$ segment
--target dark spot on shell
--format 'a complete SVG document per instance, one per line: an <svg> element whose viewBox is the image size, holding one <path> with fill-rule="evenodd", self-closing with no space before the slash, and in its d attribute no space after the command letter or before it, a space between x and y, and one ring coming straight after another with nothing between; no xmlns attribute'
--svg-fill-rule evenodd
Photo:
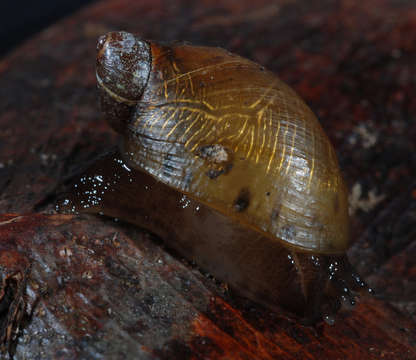
<svg viewBox="0 0 416 360"><path fill-rule="evenodd" d="M225 147L219 144L211 144L199 147L196 151L196 155L206 161L206 165L209 169L205 174L211 179L215 179L219 176L223 174L227 174L231 170L233 166L232 160L233 160L232 152Z"/></svg>
<svg viewBox="0 0 416 360"><path fill-rule="evenodd" d="M272 211L271 216L271 221L273 222L277 220L275 219L278 219L280 211L280 207L276 208L275 207Z"/></svg>
<svg viewBox="0 0 416 360"><path fill-rule="evenodd" d="M233 166L233 164L227 164L226 166L218 169L211 169L205 174L211 179L215 179L221 175L223 174L227 174L231 169Z"/></svg>
<svg viewBox="0 0 416 360"><path fill-rule="evenodd" d="M215 179L219 176L224 173L224 169L217 170L211 169L205 174L211 179Z"/></svg>
<svg viewBox="0 0 416 360"><path fill-rule="evenodd" d="M270 192L266 192L266 196L270 196Z"/></svg>
<svg viewBox="0 0 416 360"><path fill-rule="evenodd" d="M237 212L241 212L245 211L248 207L250 203L250 192L248 188L242 188L240 191L238 196L234 202L234 207Z"/></svg>
<svg viewBox="0 0 416 360"><path fill-rule="evenodd" d="M273 224L274 222L273 226L276 226L278 221L281 210L282 205L280 199L277 199L277 200L274 207L272 208L270 216L270 220Z"/></svg>

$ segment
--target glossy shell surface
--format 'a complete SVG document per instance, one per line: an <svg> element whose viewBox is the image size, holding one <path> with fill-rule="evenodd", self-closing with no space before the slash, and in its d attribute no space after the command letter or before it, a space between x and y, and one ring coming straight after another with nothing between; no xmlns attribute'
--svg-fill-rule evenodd
<svg viewBox="0 0 416 360"><path fill-rule="evenodd" d="M272 73L255 63L219 48L201 47L182 44L161 45L134 38L139 49L149 43L151 67L145 87L137 100L115 94L118 90L110 91L99 81L107 96L134 109L124 127L124 153L129 164L149 173L162 182L262 233L302 250L326 253L343 253L349 247L349 227L347 193L333 148L314 114L295 92ZM147 69L147 57L138 59ZM129 83L124 83L123 88L127 94Z"/></svg>

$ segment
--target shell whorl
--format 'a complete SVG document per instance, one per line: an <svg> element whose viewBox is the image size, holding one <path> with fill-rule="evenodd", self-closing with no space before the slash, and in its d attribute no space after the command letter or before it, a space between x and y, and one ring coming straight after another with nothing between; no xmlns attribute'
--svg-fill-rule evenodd
<svg viewBox="0 0 416 360"><path fill-rule="evenodd" d="M327 253L342 253L348 247L349 235L346 191L333 148L315 116L297 94L274 75L256 64L219 48L196 47L178 44L168 48L151 43L152 67L147 85L127 128L124 149L129 163L148 172L161 181L267 235L304 250Z"/></svg>

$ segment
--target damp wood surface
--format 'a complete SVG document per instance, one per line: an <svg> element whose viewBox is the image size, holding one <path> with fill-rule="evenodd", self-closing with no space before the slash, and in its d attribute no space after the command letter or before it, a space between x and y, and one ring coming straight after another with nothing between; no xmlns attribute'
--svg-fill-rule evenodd
<svg viewBox="0 0 416 360"><path fill-rule="evenodd" d="M0 337L6 339L9 329L19 327L17 337L9 342L11 355L16 359L36 358L83 359L98 358L129 359L416 359L416 101L413 95L416 91L416 4L411 1L257 1L149 1L108 0L99 2L45 30L0 61L0 269L2 285L0 308ZM254 60L270 69L296 90L317 115L335 147L350 193L354 244L348 253L350 260L376 292L374 297L363 298L352 310L339 313L335 326L304 327L284 314L273 313L233 294L227 287L163 247L160 240L133 226L96 216L73 216L52 214L55 195L64 182L99 155L117 144L118 138L101 117L97 101L95 71L95 50L97 37L111 30L125 30L159 41L186 40L196 44L219 46Z"/></svg>

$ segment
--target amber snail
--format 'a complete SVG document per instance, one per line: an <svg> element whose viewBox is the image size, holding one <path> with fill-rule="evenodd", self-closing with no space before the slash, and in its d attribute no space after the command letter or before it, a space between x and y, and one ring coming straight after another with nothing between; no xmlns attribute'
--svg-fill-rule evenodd
<svg viewBox="0 0 416 360"><path fill-rule="evenodd" d="M96 73L103 111L111 126L124 137L119 156L112 155L94 165L73 185L73 189L57 206L59 210L93 212L119 218L145 227L165 240L166 244L243 295L274 310L285 308L304 320L315 321L323 317L329 324L343 302L354 302L354 293L369 289L352 268L345 254L350 242L347 192L333 147L313 113L294 91L262 66L220 48L193 46L184 43L162 44L145 40L126 32L112 32L98 39Z"/></svg>

